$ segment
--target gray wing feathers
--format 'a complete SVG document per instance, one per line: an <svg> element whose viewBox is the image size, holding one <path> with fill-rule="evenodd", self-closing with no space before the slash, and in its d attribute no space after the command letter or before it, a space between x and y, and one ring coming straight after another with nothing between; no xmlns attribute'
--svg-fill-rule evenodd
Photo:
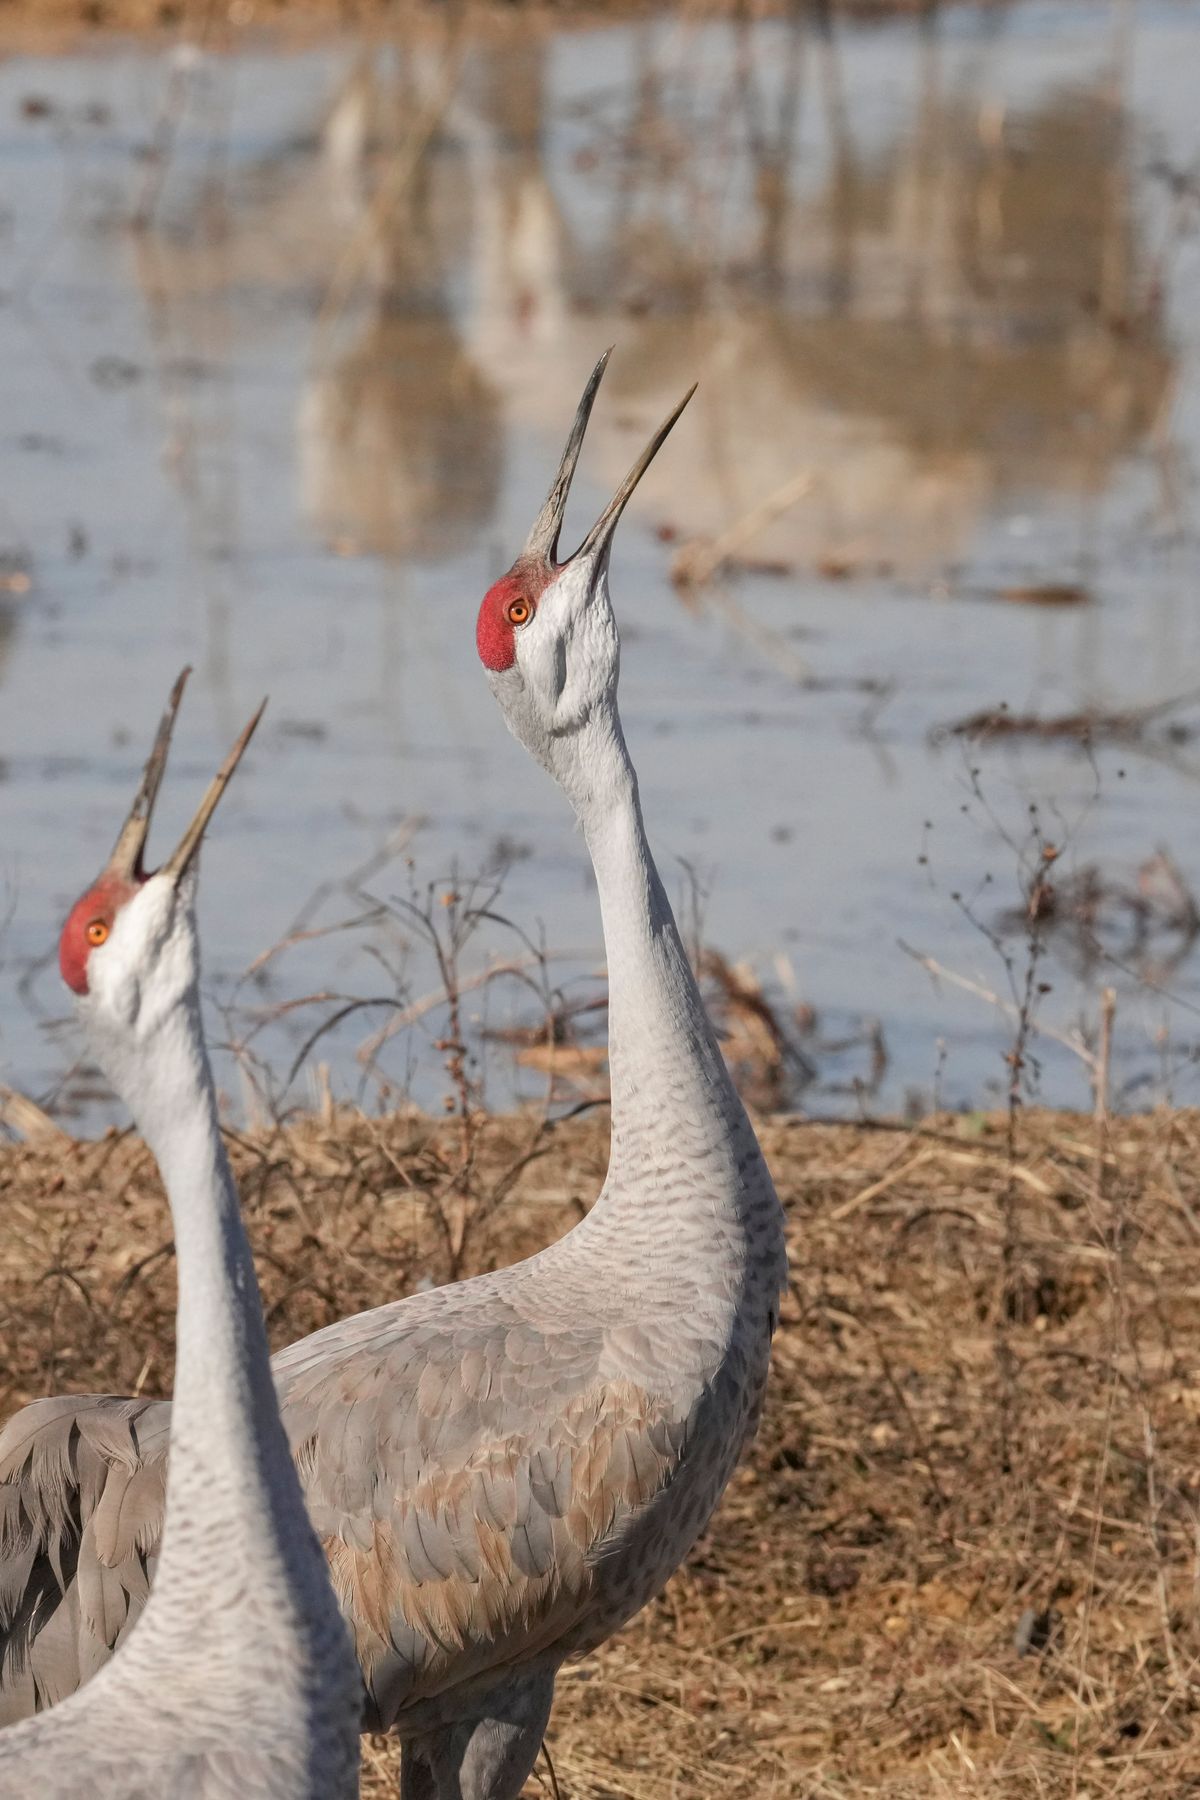
<svg viewBox="0 0 1200 1800"><path fill-rule="evenodd" d="M276 1364L286 1421L305 1479L310 1511L328 1554L343 1610L354 1624L359 1654L380 1721L388 1724L405 1706L488 1669L515 1662L563 1639L586 1613L597 1563L623 1518L634 1518L664 1483L678 1459L679 1419L665 1397L611 1373L611 1348L595 1326L547 1332L515 1317L505 1322L494 1300L486 1327L466 1317L403 1334L381 1354L378 1342L355 1346L356 1321L333 1371L308 1356ZM342 1414L345 1394L353 1393L358 1429L348 1429Z"/></svg>
<svg viewBox="0 0 1200 1800"><path fill-rule="evenodd" d="M149 1585L149 1560L160 1532L164 1498L167 1407L163 1403L102 1397L43 1400L24 1408L0 1434L0 1724L66 1697L104 1663L145 1600Z"/></svg>
<svg viewBox="0 0 1200 1800"><path fill-rule="evenodd" d="M90 1521L96 1556L107 1567L120 1567L139 1553L144 1557L156 1546L161 1528L164 1498L164 1467L157 1463L130 1467L117 1464L111 1466Z"/></svg>
<svg viewBox="0 0 1200 1800"><path fill-rule="evenodd" d="M453 1310L436 1293L328 1328L275 1358L285 1425L343 1610L350 1621L379 1722L389 1723L405 1705L564 1640L587 1613L596 1567L623 1526L651 1501L680 1457L684 1426L679 1407L619 1370L630 1360L593 1324L542 1330L504 1306L493 1291L484 1308ZM0 1723L68 1693L105 1659L144 1603L162 1521L169 1405L104 1397L37 1402L0 1432Z"/></svg>

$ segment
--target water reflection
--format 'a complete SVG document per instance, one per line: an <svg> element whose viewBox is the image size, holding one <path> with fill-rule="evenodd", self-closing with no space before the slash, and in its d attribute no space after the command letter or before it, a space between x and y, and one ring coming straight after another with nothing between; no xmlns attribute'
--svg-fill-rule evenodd
<svg viewBox="0 0 1200 1800"><path fill-rule="evenodd" d="M398 155L408 155L406 134L429 101L438 66L410 56L396 56L381 70L369 61L352 71L329 110L321 138L324 161L340 175L340 214L364 253L360 291L339 292L323 311L299 418L301 475L306 513L322 536L371 553L438 561L459 551L491 517L498 490L502 448L497 396L465 350L452 308L451 285L463 242L451 215L462 212L462 171L450 135L436 129L393 199L387 188Z"/></svg>
<svg viewBox="0 0 1200 1800"><path fill-rule="evenodd" d="M1139 146L1191 167L1195 110L1172 82L1196 27L1139 20L1135 83L1093 11L1052 3L834 30L806 5L769 20L708 24L688 11L597 30L492 20L485 35L456 34L451 8L287 56L260 44L169 70L156 49L0 72L0 153L10 164L18 306L0 307L0 334L13 378L4 483L13 541L33 545L37 583L0 655L9 736L32 749L4 786L31 859L9 942L27 967L76 881L69 822L122 804L125 752L96 757L96 704L123 728L132 673L154 691L190 658L229 735L264 686L277 695L275 736L250 794L278 868L214 938L228 974L287 926L275 899L361 863L409 810L427 815L419 850L425 870L484 855L494 838L529 849L510 876L512 912L587 956L596 914L549 784L511 784L470 648L470 595L520 539L586 372L606 342L619 345L592 428L574 519L612 487L686 384L702 379L687 425L638 491L620 555L633 632L625 693L631 737L655 743L643 790L666 852L713 870L713 944L766 970L785 946L788 996L849 1042L853 1021L878 1014L890 1056L881 1105L927 1080L947 1004L895 948L896 935L992 982L942 892L969 890L987 853L977 832L938 840L939 892L912 892L912 860L929 818L959 817L959 738L933 757L930 730L1006 701L1030 716L1122 711L1181 694L1197 680L1192 539L1146 540L1156 454L1176 434L1181 496L1196 429L1186 374L1195 267L1171 253L1171 221ZM1101 744L1105 789L1072 747L1035 736L979 752L1003 790L1071 792L1093 822L1084 858L1124 895L1159 843L1198 892L1200 877L1171 813L1186 775ZM644 527L709 538L784 491L794 503L746 546L781 579L733 571L712 606L754 640L739 645L677 604L666 579L671 554ZM995 1022L970 1018L956 1046L962 1093L974 1098L997 1068ZM1093 1004L1097 972L1079 967L1053 998L1064 1018ZM49 748L73 757L49 822L38 771ZM35 430L62 442L62 482L18 447ZM280 990L334 986L324 942ZM17 1076L46 1064L33 1028L6 1048ZM83 120L101 99L113 124L54 138L53 118ZM928 604L945 590L1005 594L1004 607ZM797 705L795 633L821 683ZM57 555L78 519L93 546L84 558ZM885 713L845 690L885 677ZM35 119L20 104L36 88L58 111ZM159 89L180 116L158 133ZM170 142L161 167L144 161L146 143ZM1055 594L1092 603L1032 609ZM49 693L64 701L46 742Z"/></svg>
<svg viewBox="0 0 1200 1800"><path fill-rule="evenodd" d="M300 425L302 478L307 515L323 537L344 549L436 561L458 552L492 516L499 480L502 440L495 395L465 354L447 318L436 314L415 317L406 310L377 318L331 370L314 378L306 391Z"/></svg>
<svg viewBox="0 0 1200 1800"><path fill-rule="evenodd" d="M610 385L621 404L600 410L589 447L602 482L619 479L634 440L699 372L698 422L638 495L642 509L689 535L719 529L807 465L816 476L811 496L768 529L761 554L801 565L866 561L914 572L967 555L978 520L1018 496L1099 494L1117 462L1145 440L1169 395L1172 367L1129 194L1130 123L1113 76L1053 85L1025 107L989 95L976 61L948 70L935 32L909 40L912 97L860 146L835 38L806 12L768 29L671 32L649 23L630 34L620 82L565 94L555 78L561 46L545 36L469 51L426 151L395 196L386 185L453 51L385 54L357 65L335 95L301 187L306 205L324 193L321 245L369 245L350 288L335 279L334 320L323 314L299 422L305 507L316 532L390 555L435 558L477 536L496 506L504 418L555 437L568 399L600 344L620 341Z"/></svg>

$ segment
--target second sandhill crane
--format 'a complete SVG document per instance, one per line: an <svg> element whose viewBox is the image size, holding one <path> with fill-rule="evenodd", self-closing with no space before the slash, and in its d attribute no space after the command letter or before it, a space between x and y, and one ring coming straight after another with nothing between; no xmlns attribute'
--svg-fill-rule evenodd
<svg viewBox="0 0 1200 1800"><path fill-rule="evenodd" d="M611 540L624 506L683 406L659 430L573 557L556 560L563 512L606 356L588 381L553 487L516 564L485 596L477 620L477 649L508 727L565 791L582 827L596 872L608 958L612 1143L605 1187L587 1218L559 1242L517 1266L417 1295L328 1327L275 1356L275 1381L307 1501L355 1641L369 1701L364 1722L402 1737L402 1800L515 1800L538 1754L560 1665L597 1647L658 1593L706 1525L758 1419L785 1269L782 1215L760 1148L728 1075L648 846L617 705L618 634L607 582ZM0 1709L24 1710L77 1684L104 1649L102 1617L84 1602L84 1580L115 1586L112 1617L137 1599L127 1564L106 1556L95 1526L109 1484L130 1479L106 1450L107 1421L118 1415L139 1444L139 1479L165 1456L168 1405L103 1399L40 1403L17 1416L0 1441L0 1497L9 1496L8 1562L0 1567ZM77 1449L67 1458L57 1409L67 1409Z"/></svg>
<svg viewBox="0 0 1200 1800"><path fill-rule="evenodd" d="M357 1795L361 1686L350 1643L304 1503L279 1418L256 1280L221 1137L200 1020L195 905L196 857L206 824L257 723L257 714L230 754L176 850L158 872L146 874L142 856L184 681L179 678L129 817L105 870L73 907L60 938L60 962L100 1066L128 1105L162 1172L172 1214L178 1265L177 1362L171 1452L157 1570L136 1630L92 1682L61 1705L0 1733L0 1798L8 1800L234 1800L350 1800ZM105 1414L101 1428L116 1477L91 1520L98 1545L124 1546L127 1580L140 1563L147 1518L138 1505L136 1433L118 1406ZM19 1417L17 1432L32 1425L68 1459L74 1452L71 1412L54 1401L43 1425L34 1408ZM14 1533L46 1521L15 1511L11 1489L0 1497L0 1543L11 1557ZM154 1538L161 1528L161 1482L152 1477ZM144 1571L130 1604L146 1599Z"/></svg>

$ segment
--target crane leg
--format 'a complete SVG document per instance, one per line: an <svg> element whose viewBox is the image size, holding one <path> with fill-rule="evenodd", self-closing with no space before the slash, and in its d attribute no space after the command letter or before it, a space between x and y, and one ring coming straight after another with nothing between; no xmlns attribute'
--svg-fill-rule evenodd
<svg viewBox="0 0 1200 1800"><path fill-rule="evenodd" d="M538 1757L551 1710L556 1669L527 1670L482 1697L475 1716L460 1719L429 1734L412 1747L431 1773L435 1786L422 1786L414 1773L412 1787L401 1787L402 1800L473 1800L516 1800Z"/></svg>

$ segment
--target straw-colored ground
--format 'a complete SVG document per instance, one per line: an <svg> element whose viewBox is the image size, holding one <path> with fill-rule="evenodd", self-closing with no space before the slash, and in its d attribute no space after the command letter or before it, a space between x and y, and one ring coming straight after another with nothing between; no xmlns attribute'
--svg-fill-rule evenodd
<svg viewBox="0 0 1200 1800"><path fill-rule="evenodd" d="M794 1285L775 1353L772 1397L762 1437L707 1539L658 1604L598 1658L563 1677L550 1740L563 1796L756 1800L766 1796L1137 1797L1200 1794L1200 1643L1196 1607L1200 1392L1200 1116L1165 1114L1112 1124L1102 1155L1091 1120L1032 1115L1010 1163L1002 1121L946 1120L911 1132L775 1122L763 1131L789 1215ZM377 1123L341 1116L233 1144L276 1343L442 1273L465 1213L502 1193L519 1158L536 1151L465 1255L469 1265L512 1257L562 1231L598 1188L606 1146L601 1118L540 1135L519 1119L483 1123L465 1184L455 1128L408 1117ZM166 1218L147 1156L132 1139L42 1141L0 1150L0 1411L45 1391L169 1386L173 1274ZM371 1747L365 1793L389 1793L390 1751Z"/></svg>

